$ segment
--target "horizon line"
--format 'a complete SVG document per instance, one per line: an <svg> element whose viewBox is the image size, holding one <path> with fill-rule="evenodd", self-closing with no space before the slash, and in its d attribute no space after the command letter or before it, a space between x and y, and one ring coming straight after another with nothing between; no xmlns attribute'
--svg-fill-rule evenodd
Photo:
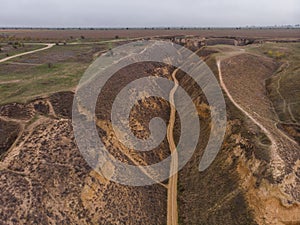
<svg viewBox="0 0 300 225"><path fill-rule="evenodd" d="M296 24L292 25L265 25L267 26L261 25L254 25L248 26L250 25L242 26L149 26L139 27L141 26L133 27L135 26L129 27L131 26L125 27L127 26L121 27L98 27L90 26L92 27L86 26L68 26L64 27L56 26L58 27L52 26L4 26L0 26L0 29L52 29L57 30L72 29L94 30L127 30L148 29L165 29L169 30L174 29L243 29L272 28L276 28L280 29L285 28L300 28L300 24Z"/></svg>

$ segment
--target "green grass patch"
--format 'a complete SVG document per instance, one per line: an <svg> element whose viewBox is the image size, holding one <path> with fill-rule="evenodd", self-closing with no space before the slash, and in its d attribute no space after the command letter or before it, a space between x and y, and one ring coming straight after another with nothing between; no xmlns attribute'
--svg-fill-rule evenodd
<svg viewBox="0 0 300 225"><path fill-rule="evenodd" d="M7 81L16 79L20 81L16 83L10 83L0 84L0 104L4 104L14 102L25 102L38 96L44 96L56 92L60 91L69 90L75 87L78 83L81 77L88 66L88 64L70 63L61 63L55 64L51 67L46 64L32 68L31 70L23 73L21 72L13 74L9 74L0 76L1 80L5 80Z"/></svg>

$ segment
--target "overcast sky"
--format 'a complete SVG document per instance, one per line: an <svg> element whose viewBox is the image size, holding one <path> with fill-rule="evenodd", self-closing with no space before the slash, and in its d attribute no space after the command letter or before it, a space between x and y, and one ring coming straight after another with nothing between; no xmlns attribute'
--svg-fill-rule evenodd
<svg viewBox="0 0 300 225"><path fill-rule="evenodd" d="M53 27L130 27L173 26L230 26L273 25L300 24L300 0L190 0L86 0L0 0L0 26Z"/></svg>

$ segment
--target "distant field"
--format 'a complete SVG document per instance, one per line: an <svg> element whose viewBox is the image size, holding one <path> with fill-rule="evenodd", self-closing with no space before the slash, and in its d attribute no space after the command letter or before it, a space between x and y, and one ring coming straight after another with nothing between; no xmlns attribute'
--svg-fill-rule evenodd
<svg viewBox="0 0 300 225"><path fill-rule="evenodd" d="M223 36L231 37L258 38L275 38L279 39L284 38L290 38L295 39L300 37L300 29L210 29L206 28L206 29L140 29L127 29L91 30L83 29L85 30L75 29L58 30L36 29L0 29L0 37L10 36L9 37L30 41L33 40L45 41L54 40L66 40L70 41L83 38L96 40L103 39L112 39L116 37L123 38L151 37L154 36L181 36L192 35L206 37L225 37Z"/></svg>

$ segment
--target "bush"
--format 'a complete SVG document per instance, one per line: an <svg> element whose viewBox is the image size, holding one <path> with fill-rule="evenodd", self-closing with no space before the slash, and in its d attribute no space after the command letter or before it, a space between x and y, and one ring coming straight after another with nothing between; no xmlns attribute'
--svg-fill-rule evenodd
<svg viewBox="0 0 300 225"><path fill-rule="evenodd" d="M279 59L283 58L285 55L285 53L284 52L276 51L269 50L266 54L270 57L272 58Z"/></svg>

